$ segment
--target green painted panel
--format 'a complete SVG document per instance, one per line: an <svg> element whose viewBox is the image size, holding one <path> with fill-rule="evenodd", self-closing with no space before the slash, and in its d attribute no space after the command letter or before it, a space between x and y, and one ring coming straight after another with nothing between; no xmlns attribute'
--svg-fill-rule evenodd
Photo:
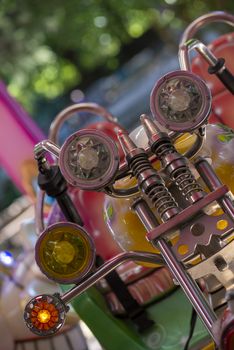
<svg viewBox="0 0 234 350"><path fill-rule="evenodd" d="M72 304L77 313L90 329L103 347L107 350L160 350L181 350L187 338L189 331L190 320L192 308L182 291L178 288L173 292L163 299L148 306L147 310L151 318L155 320L156 325L143 334L139 334L135 329L133 324L129 321L114 317L109 311L104 299L95 288L91 288L73 301ZM207 337L208 334L200 320L198 320L191 345L193 345Z"/></svg>

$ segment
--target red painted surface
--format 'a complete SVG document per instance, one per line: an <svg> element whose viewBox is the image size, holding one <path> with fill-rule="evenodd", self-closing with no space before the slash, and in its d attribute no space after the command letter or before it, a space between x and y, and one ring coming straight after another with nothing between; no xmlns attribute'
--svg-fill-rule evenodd
<svg viewBox="0 0 234 350"><path fill-rule="evenodd" d="M220 343L221 347L222 350L233 350L234 348L234 316L230 309L228 307L224 312L222 317L220 331L221 329L221 339Z"/></svg>
<svg viewBox="0 0 234 350"><path fill-rule="evenodd" d="M196 74L200 76L208 85L210 87L213 98L212 111L209 121L211 123L223 123L227 125L232 128L234 128L234 118L233 114L234 106L234 97L224 86L215 75L210 75L207 71L208 65L205 61L201 56L197 56L192 62L192 71ZM225 58L225 65L232 73L234 76L234 33L229 33L219 37L208 46L215 55L215 56L219 58L221 57Z"/></svg>

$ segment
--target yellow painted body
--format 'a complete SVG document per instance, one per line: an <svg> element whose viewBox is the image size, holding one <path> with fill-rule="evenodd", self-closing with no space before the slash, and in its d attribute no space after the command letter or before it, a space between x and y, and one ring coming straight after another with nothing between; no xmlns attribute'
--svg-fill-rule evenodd
<svg viewBox="0 0 234 350"><path fill-rule="evenodd" d="M213 342L209 344L200 350L215 350L215 345Z"/></svg>

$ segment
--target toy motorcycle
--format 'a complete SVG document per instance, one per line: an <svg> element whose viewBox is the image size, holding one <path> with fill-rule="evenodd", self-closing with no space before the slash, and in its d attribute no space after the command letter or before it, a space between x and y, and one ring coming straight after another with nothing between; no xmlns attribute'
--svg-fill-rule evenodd
<svg viewBox="0 0 234 350"><path fill-rule="evenodd" d="M43 216L43 193L40 194L37 211L37 220L40 233L36 246L36 261L42 272L50 279L62 285L64 294L42 294L34 298L26 305L24 316L27 325L36 335L47 336L54 334L62 327L71 302L79 315L88 325L105 349L174 349L213 349L217 346L224 350L234 349L234 306L233 271L234 267L233 236L234 205L231 191L233 186L233 131L226 126L207 124L211 113L213 120L217 116L232 123L225 113L228 109L222 101L223 95L233 104L234 79L229 67L222 58L217 58L209 48L199 41L190 38L202 24L216 20L222 20L234 25L234 16L221 12L215 12L202 17L192 23L183 36L179 52L181 70L169 73L158 81L151 92L150 105L153 118L142 114L140 127L129 135L104 108L90 103L75 105L61 112L52 126L49 140L41 141L35 148L35 157L38 163L39 172L38 183L42 191L55 198L57 202L51 213L48 226L44 229ZM62 123L75 112L84 110L103 116L107 121L76 132L68 137L62 146L58 146L56 138ZM226 86L217 88L215 79L210 92L210 75L203 80L189 69L188 51L195 48L209 64L209 73L214 75ZM233 45L233 34L226 36L228 43L228 51ZM214 100L222 102L212 109L212 94ZM55 159L55 166L48 160L47 153ZM200 320L196 324L196 314Z"/></svg>

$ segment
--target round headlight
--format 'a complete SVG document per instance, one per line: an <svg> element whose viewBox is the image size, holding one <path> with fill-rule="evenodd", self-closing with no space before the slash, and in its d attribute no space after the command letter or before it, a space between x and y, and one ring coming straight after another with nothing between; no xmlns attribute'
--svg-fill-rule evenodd
<svg viewBox="0 0 234 350"><path fill-rule="evenodd" d="M150 103L151 111L158 123L159 123L168 129L174 131L191 131L199 127L206 122L210 112L211 106L211 96L210 91L205 82L195 75L186 71L175 71L167 74L158 81L154 87L151 93Z"/></svg>
<svg viewBox="0 0 234 350"><path fill-rule="evenodd" d="M117 147L111 139L102 132L94 130L83 129L73 134L66 140L61 149L59 159L59 165L62 173L66 180L72 185L85 190L98 190L106 186L113 181L115 175L118 170L119 162L119 156Z"/></svg>

